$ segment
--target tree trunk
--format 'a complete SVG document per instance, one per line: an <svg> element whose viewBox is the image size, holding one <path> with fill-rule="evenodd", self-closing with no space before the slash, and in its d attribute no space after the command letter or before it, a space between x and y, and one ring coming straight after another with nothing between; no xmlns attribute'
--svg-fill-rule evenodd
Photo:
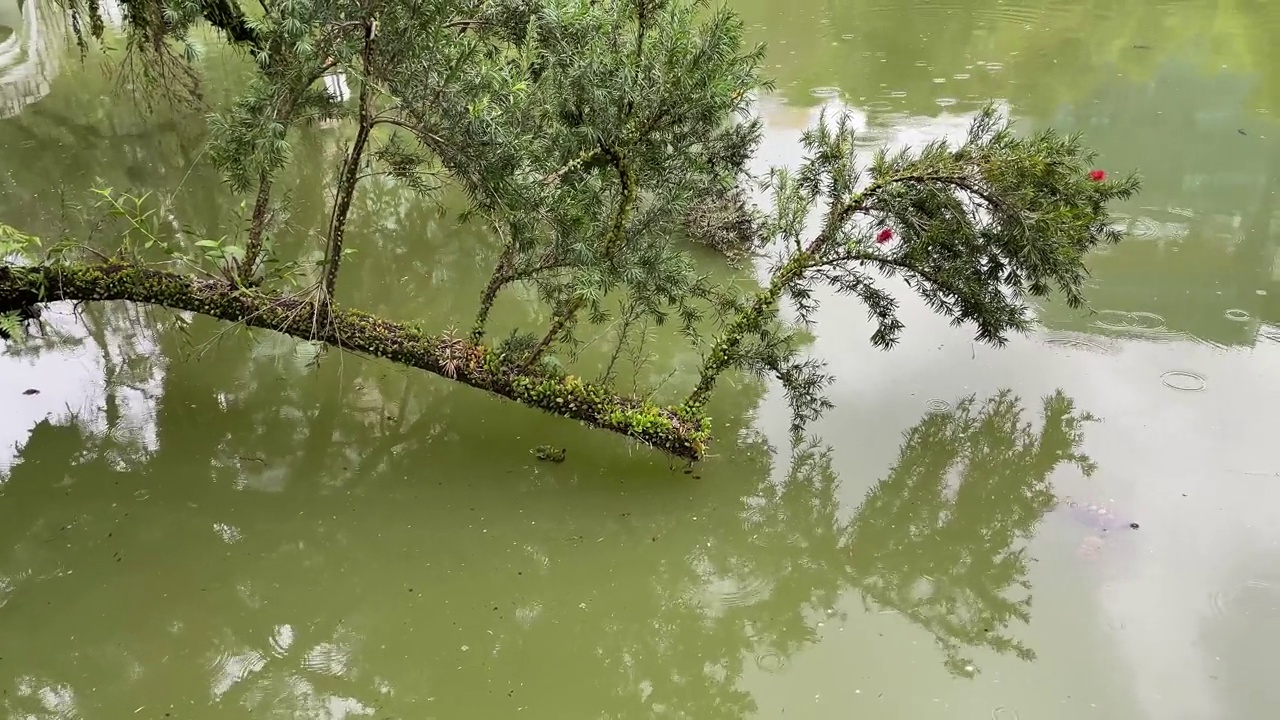
<svg viewBox="0 0 1280 720"><path fill-rule="evenodd" d="M481 296L480 305L473 323L470 338L473 343L480 343L485 334L487 322L493 306L499 293L510 280L509 266L515 254L514 246L508 243L504 248L496 266Z"/></svg>
<svg viewBox="0 0 1280 720"><path fill-rule="evenodd" d="M411 366L527 405L639 440L675 456L690 460L699 459L705 452L711 422L698 411L661 407L635 399L620 397L609 388L569 376L563 378L536 372L522 372L500 361L495 351L482 346L439 337L359 311L332 307L328 323L313 323L315 306L297 296L245 290L220 279L204 279L127 263L94 264L71 263L28 267L0 264L0 313L57 301L125 301L157 305L274 331Z"/></svg>
<svg viewBox="0 0 1280 720"><path fill-rule="evenodd" d="M358 102L358 125L355 138L344 162L335 194L335 200L328 229L325 256L325 271L322 288L324 299L332 300L342 256L346 225L355 191L359 181L359 173L364 151L369 139L373 125L372 108L372 88L366 77L360 77L359 81ZM372 48L374 29L373 21L367 21L361 73L369 73L372 61Z"/></svg>
<svg viewBox="0 0 1280 720"><path fill-rule="evenodd" d="M238 4L231 0L200 0L198 6L204 19L220 31L232 42L249 46L251 52L256 55L265 50L260 37Z"/></svg>
<svg viewBox="0 0 1280 720"><path fill-rule="evenodd" d="M244 257L238 269L237 276L243 285L248 286L252 284L256 275L263 247L269 210L273 179L270 173L264 171L260 176L258 191L252 213Z"/></svg>

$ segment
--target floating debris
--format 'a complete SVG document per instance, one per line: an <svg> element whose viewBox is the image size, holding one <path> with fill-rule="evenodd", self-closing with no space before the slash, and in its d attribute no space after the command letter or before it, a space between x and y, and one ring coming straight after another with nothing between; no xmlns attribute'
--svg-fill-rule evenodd
<svg viewBox="0 0 1280 720"><path fill-rule="evenodd" d="M540 460L557 463L565 462L567 451L565 448L558 448L548 445L541 445L533 450L536 457Z"/></svg>

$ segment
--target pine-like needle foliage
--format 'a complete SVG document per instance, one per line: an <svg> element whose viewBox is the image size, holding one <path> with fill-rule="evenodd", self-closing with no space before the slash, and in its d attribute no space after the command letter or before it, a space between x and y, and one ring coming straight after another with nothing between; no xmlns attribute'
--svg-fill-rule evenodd
<svg viewBox="0 0 1280 720"><path fill-rule="evenodd" d="M900 277L934 309L957 324L974 326L977 340L999 346L1014 332L1027 332L1033 321L1029 299L1059 293L1072 308L1084 304L1085 256L1098 245L1118 242L1122 236L1109 222L1107 203L1131 196L1138 188L1137 177L1095 181L1090 168L1095 155L1083 146L1079 135L1064 135L1048 130L1021 137L990 105L977 114L966 136L957 143L936 141L916 150L880 151L861 169L854 151L854 133L845 115L830 123L826 117L802 137L806 156L797 170L776 169L771 178L775 207L763 227L779 253L769 286L747 301L707 356L700 381L687 403L700 407L722 372L733 367L778 375L790 397L797 429L830 405L821 394L829 379L818 362L799 358L797 346L775 320L779 300L789 297L805 324L816 310L815 290L822 285L861 299L876 327L870 341L879 348L892 348L903 330L896 299L878 282L884 277ZM806 220L814 208L825 208L817 233L809 235Z"/></svg>
<svg viewBox="0 0 1280 720"><path fill-rule="evenodd" d="M744 168L761 140L761 121L750 113L751 93L770 87L760 75L764 51L745 45L743 24L733 13L699 0L264 0L251 18L235 0L123 0L132 45L159 58L184 43L195 22L206 20L253 57L260 71L238 102L212 118L212 157L236 192L256 194L245 247L233 269L238 285L257 285L269 234L274 177L289 160L289 130L300 122L345 117L355 129L337 169L316 304L320 318L337 279L347 215L361 178L386 173L418 192L433 192L445 174L471 198L470 216L483 219L501 238L500 250L468 338L480 353L495 298L515 282L532 286L551 313L544 327L520 329L496 356L510 378L546 380L544 357L559 343L573 343L580 324L611 322L615 298L626 328L677 321L696 345L704 344L694 331L708 313L721 329L705 356L698 383L681 407L662 410L663 421L700 453L707 423L702 411L720 375L735 369L777 377L789 396L796 430L830 406L822 362L801 356L801 330L782 322L779 307L785 297L798 312L802 326L812 321L821 287L859 298L876 327L870 342L892 348L904 329L886 279L897 277L941 315L974 328L977 339L997 346L1033 325L1031 300L1057 294L1074 307L1084 303L1085 258L1094 247L1121 239L1108 222L1107 205L1137 191L1137 177L1105 180L1090 173L1093 155L1077 137L1046 131L1019 136L992 107L982 110L963 139L859 157L848 118L824 119L802 138L807 156L798 168L773 170L767 182L774 204L768 214L745 203ZM767 286L752 295L714 286L698 272L684 242L691 227L712 245L731 253L777 252ZM65 0L91 36L102 36L101 12L95 0ZM345 73L352 97L335 99L319 80L335 70ZM626 402L617 406L618 417L653 419ZM816 211L822 216L815 231L807 221Z"/></svg>
<svg viewBox="0 0 1280 720"><path fill-rule="evenodd" d="M690 209L713 193L728 193L759 140L760 122L749 117L747 91L764 84L759 75L761 48L744 48L742 23L729 12L679 0L569 1L540 3L517 24L508 16L506 32L513 48L509 61L527 69L528 81L518 122L525 126L521 183L489 209L508 239L482 301L472 336L481 337L493 299L502 288L516 281L531 282L554 311L549 329L530 357L534 359L556 341L568 340L580 318L600 324L612 319L604 299L622 291L625 303L659 324L675 315L691 333L702 312L694 302L709 292L680 243Z"/></svg>

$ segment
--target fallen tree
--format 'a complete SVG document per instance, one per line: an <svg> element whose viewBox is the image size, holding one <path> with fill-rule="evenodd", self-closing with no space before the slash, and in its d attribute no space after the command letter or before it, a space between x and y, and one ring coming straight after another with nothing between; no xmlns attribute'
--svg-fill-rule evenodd
<svg viewBox="0 0 1280 720"><path fill-rule="evenodd" d="M125 221L126 231L113 259L65 239L46 249L37 238L0 224L0 256L22 259L0 265L0 332L49 301L127 301L198 313L405 364L540 409L624 435L683 459L698 460L706 451L711 423L703 410L718 378L733 370L777 378L791 403L795 432L831 405L822 393L829 379L820 360L804 357L795 331L779 320L779 305L788 298L807 322L815 308L813 289L822 284L861 299L875 325L871 343L889 349L903 330L895 300L871 273L896 277L954 323L974 326L977 340L996 346L1033 326L1031 299L1058 293L1073 307L1084 304L1085 256L1096 246L1121 239L1108 221L1107 204L1137 191L1136 177L1110 181L1102 170L1088 170L1093 155L1075 138L1046 131L1018 138L991 107L976 115L966 138L955 147L936 141L913 153L879 154L868 166L868 182L860 188L850 126L844 118L832 125L824 120L803 138L808 154L794 175L780 169L774 174L774 209L763 217L761 243L777 249L779 259L765 286L753 294L691 284L714 311L723 328L706 348L697 384L678 406L662 407L562 372L544 353L579 307L552 305L557 317L541 339L525 333L523 342L486 343L482 332L438 334L332 304L332 288L341 254L327 254L317 279L300 292L276 291L270 275L257 282L243 275L244 249L205 238L184 249L146 228L153 215L141 199L99 191L113 216ZM826 208L820 231L808 238L800 222L815 207ZM188 273L142 260L157 244ZM103 262L84 262L87 253L97 254Z"/></svg>
<svg viewBox="0 0 1280 720"><path fill-rule="evenodd" d="M246 208L240 229L226 234L164 230L146 199L97 188L103 206L123 227L120 247L86 249L64 239L57 254L21 232L0 225L0 259L18 253L23 262L0 265L0 332L36 306L57 300L138 302L190 311L400 362L544 410L622 434L685 459L701 458L710 438L704 409L721 376L738 371L776 379L790 402L796 432L830 406L823 362L803 355L801 335L780 317L786 305L810 323L821 287L860 300L873 324L872 345L890 349L903 331L896 298L881 281L895 277L942 316L976 329L976 339L997 346L1034 325L1033 300L1057 296L1080 307L1088 253L1121 237L1109 219L1107 206L1138 191L1136 176L1109 178L1077 135L1015 133L993 106L978 112L965 136L868 156L858 151L848 114L825 118L803 135L805 158L795 169L775 168L766 180L772 207L749 207L741 188L754 179L745 168L761 141L762 122L752 113L752 93L764 87L762 48L747 46L741 20L700 0L483 0L326 0L270 5L253 25L258 68L238 100L211 116L208 157ZM498 252L473 318L448 318L467 334L432 332L334 305L355 196L381 175L403 192L438 198L445 187L466 192L468 217L490 230ZM678 406L660 407L613 391L609 374L595 384L563 372L560 359L618 327L615 351L664 322L679 326L701 358L697 382ZM303 271L310 253L281 257L274 236L287 212L273 200L277 177L294 166L290 140L305 124L345 118L324 227L297 228L320 240L314 277ZM708 280L685 242L692 212L710 244L731 254L773 257L769 276L757 291ZM498 341L487 336L494 299L516 287L533 296L549 320ZM224 4L202 3L160 25L132 24L132 37L183 43L191 26ZM351 85L350 99L318 82L339 67ZM132 0L131 8L158 7L154 0Z"/></svg>
<svg viewBox="0 0 1280 720"><path fill-rule="evenodd" d="M639 399L619 396L608 387L534 368L525 369L496 350L452 333L432 334L353 309L322 307L306 295L286 295L241 288L221 279L190 276L130 263L59 263L33 266L0 265L0 313L30 311L42 304L61 301L84 302L121 301L154 305L273 331L414 367L545 411L627 436L683 459L696 460L703 454L709 435L709 421L703 414L675 408L664 408Z"/></svg>

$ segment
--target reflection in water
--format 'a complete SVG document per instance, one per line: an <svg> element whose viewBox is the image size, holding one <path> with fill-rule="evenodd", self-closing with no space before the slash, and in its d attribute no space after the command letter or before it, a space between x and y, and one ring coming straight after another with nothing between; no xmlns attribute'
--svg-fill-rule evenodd
<svg viewBox="0 0 1280 720"><path fill-rule="evenodd" d="M837 452L809 445L776 470L757 432L772 422L755 386L718 398L724 456L673 482L654 458L627 456L589 433L378 364L336 355L311 371L309 348L259 335L211 340L222 328L197 322L183 344L172 316L87 305L88 333L67 313L50 312L49 336L1 360L0 435L0 695L5 716L162 717L342 717L745 718L779 704L776 686L812 684L826 697L859 683L869 717L1236 718L1262 716L1278 702L1255 640L1275 634L1274 542L1277 458L1269 441L1278 389L1268 368L1280 343L1280 150L1276 3L1021 0L889 1L786 5L735 0L770 40L786 105L768 97L766 162L791 160L792 141L822 101L857 108L861 146L922 141L963 128L973 103L1000 96L1026 125L1083 130L1107 167L1141 167L1148 184L1123 221L1131 240L1094 259L1093 305L1117 314L1076 316L1046 305L1044 341L979 355L918 312L907 345L888 356L864 352L851 307L833 302L815 334L843 380L840 411L822 428ZM0 218L45 235L68 231L56 197L81 194L92 182L170 193L182 223L220 234L238 226L217 176L201 168L203 120L167 107L141 119L93 72L60 74L56 91L0 125L1 172L17 191L0 195ZM382 313L438 324L465 313L493 258L492 246L386 186L370 185L353 225L360 302ZM1073 495L1143 524L1119 543L1097 513L1044 524L1030 577L1025 539L1045 501L1046 463L1079 452L1067 424L1050 411L1043 430L1028 431L1012 400L951 406L941 399L1011 385L1029 394L1060 385L1110 420L1089 446L1108 470L1088 480L1055 476ZM301 134L284 241L302 242L322 218L327 159L313 137ZM209 98L236 88L239 66L218 57L208 64ZM1206 393L1179 393L1160 384L1167 370L1194 372L1212 381ZM573 446L564 465L534 464L526 450L542 442ZM1088 563L1053 559L1057 531L1070 534L1063 546L1100 554ZM891 464L893 434L929 409ZM761 718L847 716L792 706ZM892 464L855 515L849 499ZM986 670L978 681L947 682L939 658L957 675ZM1025 625L1030 581L1036 582L1036 622ZM1227 353L1186 339L1255 348ZM513 324L528 310L517 301L503 311Z"/></svg>
<svg viewBox="0 0 1280 720"><path fill-rule="evenodd" d="M42 99L50 93L53 80L59 72L65 58L67 18L62 5L55 0L0 0L0 119L16 116L28 106ZM100 4L103 20L109 27L119 28L122 18L121 10L116 0L101 0ZM5 26L12 30L6 37Z"/></svg>
<svg viewBox="0 0 1280 720"><path fill-rule="evenodd" d="M866 498L848 529L848 545L856 587L875 603L897 610L936 637L951 671L968 673L976 670L962 649L982 647L1032 660L1032 650L1001 632L1013 621L1029 622L1031 599L1025 546L1043 515L1056 505L1049 475L1063 464L1074 465L1087 476L1095 470L1092 462L1079 452L1084 424L1095 418L1077 412L1069 399L1058 393L1043 400L1044 427L1037 433L1023 421L1021 403L1006 392L979 405L967 397L950 413L932 413L908 432L897 463ZM1022 592L1021 597L1007 597L1010 591Z"/></svg>
<svg viewBox="0 0 1280 720"><path fill-rule="evenodd" d="M20 5L13 0L1 0L6 6L0 14L0 25L9 25L13 32L6 38L0 38L0 119L15 116L28 105L46 96L50 92L52 78L57 74L62 58L62 49L58 43L58 13L53 3L33 0Z"/></svg>
<svg viewBox="0 0 1280 720"><path fill-rule="evenodd" d="M784 477L772 476L768 453L745 432L737 453L701 468L702 481L659 482L661 468L619 453L552 466L531 462L517 439L546 421L530 413L495 425L492 411L471 412L476 398L427 379L390 374L382 363L347 358L308 372L256 351L250 343L226 339L199 362L170 363L144 416L90 409L36 425L0 484L0 570L8 602L0 619L0 680L10 716L126 715L140 705L231 710L243 717L343 718L378 712L415 718L423 708L440 717L748 717L757 705L742 675L747 666L777 673L819 638L820 620L848 613L845 624L870 623L889 610L935 638L952 673L973 674L979 649L1035 656L1010 634L1030 619L1025 541L1055 501L1047 480L1055 467L1093 468L1079 452L1084 415L1061 393L1045 399L1043 427L1032 429L1018 400L1008 393L933 410L907 432L895 464L855 511L840 502L831 450L816 441L796 448ZM87 317L92 337L114 338L119 316ZM116 428L147 421L155 428L156 445ZM176 332L156 334L160 357L176 352ZM842 598L861 593L873 612L857 614ZM575 677L576 691L566 698L563 678ZM272 487L250 478L276 472Z"/></svg>

